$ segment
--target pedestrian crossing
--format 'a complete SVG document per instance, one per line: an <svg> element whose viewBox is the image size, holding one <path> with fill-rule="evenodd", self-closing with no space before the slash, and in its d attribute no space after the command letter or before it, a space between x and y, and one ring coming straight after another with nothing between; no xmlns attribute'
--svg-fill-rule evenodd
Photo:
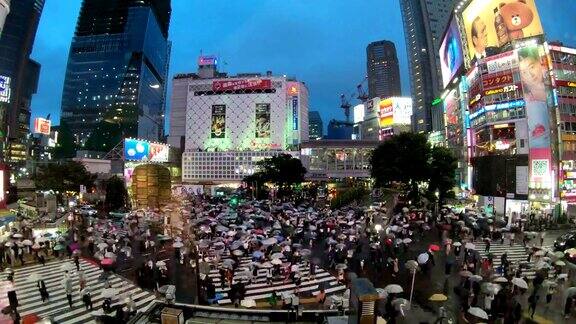
<svg viewBox="0 0 576 324"><path fill-rule="evenodd" d="M508 241L501 245L499 241L491 241L490 250L486 251L486 241L478 241L474 242L476 249L482 258L486 257L491 252L493 256L493 268L496 269L501 265L501 260L500 258L506 251L508 259L512 265L518 265L522 262L526 262L529 254L527 249L522 243L514 243L511 247ZM522 274L528 279L534 279L536 272L534 268L536 257L532 256L527 268L523 268Z"/></svg>
<svg viewBox="0 0 576 324"><path fill-rule="evenodd" d="M257 275L252 278L251 283L245 286L246 292L245 299L251 299L255 301L264 300L271 296L274 291L277 295L295 293L296 289L299 294L316 296L323 287L326 295L345 292L346 288L344 285L338 283L337 279L327 271L318 267L313 278L310 275L310 268L308 264L300 261L299 266L301 278L301 284L297 287L290 279L286 280L283 278L274 278L271 284L268 284L267 277L268 269L258 269ZM223 262L219 261L219 267L215 269L211 269L208 275L212 280L216 287L216 293L221 294L222 298L218 300L218 304L223 305L232 303L229 294L230 289L226 283L223 286L220 278L219 269ZM246 275L252 261L250 257L241 257L239 266L234 275L234 280L249 281ZM243 267L246 271L242 272Z"/></svg>
<svg viewBox="0 0 576 324"><path fill-rule="evenodd" d="M101 315L104 298L101 294L104 288L105 283L100 276L104 273L98 266L81 258L80 265L86 279L86 287L90 288L93 306L92 311L86 309L79 291L79 283L75 263L70 260L57 260L49 262L44 266L40 264L19 269L15 269L14 286L19 304L18 311L22 317L29 314L35 314L41 318L49 317L54 321L60 323L81 323L94 322L96 315ZM111 285L118 292L111 306L123 304L125 299L130 295L135 303L138 310L143 311L149 307L156 298L154 294L139 288L126 279L114 274L109 274L108 281ZM73 284L73 307L69 307L65 291L61 283L65 272L63 267L68 267ZM4 306L9 305L6 293L12 285L7 279L7 273L0 274L1 286L0 304ZM42 303L36 280L30 280L31 274L37 274L44 280L49 294L49 300Z"/></svg>

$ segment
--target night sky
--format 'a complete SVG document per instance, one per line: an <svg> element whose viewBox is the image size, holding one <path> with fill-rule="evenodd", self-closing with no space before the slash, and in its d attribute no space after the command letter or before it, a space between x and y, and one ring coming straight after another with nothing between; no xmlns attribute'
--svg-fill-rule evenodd
<svg viewBox="0 0 576 324"><path fill-rule="evenodd" d="M172 0L173 11L170 32L172 51L169 78L177 73L196 72L196 60L201 51L205 54L217 54L220 58L220 70L231 74L272 70L276 75L287 74L307 83L310 91L310 110L320 110L325 126L331 118L343 119L339 97L341 93L351 94L366 75L365 50L367 43L383 39L392 40L396 45L400 62L403 95L410 95L407 63L399 0L200 0ZM69 47L77 19L81 0L47 0L41 20L32 57L42 65L38 92L32 101L33 117L51 114L55 125L59 122L61 98ZM576 46L576 0L536 0L548 40L559 40L570 46ZM168 99L172 93L169 85Z"/></svg>

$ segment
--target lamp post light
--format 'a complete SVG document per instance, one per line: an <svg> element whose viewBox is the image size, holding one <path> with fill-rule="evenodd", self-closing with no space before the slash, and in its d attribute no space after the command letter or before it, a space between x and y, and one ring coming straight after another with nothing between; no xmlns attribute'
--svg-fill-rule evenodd
<svg viewBox="0 0 576 324"><path fill-rule="evenodd" d="M440 194L438 189L436 189L435 194L434 192L436 198L435 211L436 216L438 215L439 205L439 194Z"/></svg>

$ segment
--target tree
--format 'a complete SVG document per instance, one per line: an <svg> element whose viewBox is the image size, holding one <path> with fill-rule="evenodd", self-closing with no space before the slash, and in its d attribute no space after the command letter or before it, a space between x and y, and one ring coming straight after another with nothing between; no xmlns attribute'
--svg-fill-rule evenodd
<svg viewBox="0 0 576 324"><path fill-rule="evenodd" d="M245 179L246 182L252 183L255 181L260 180L262 184L266 182L272 183L278 186L280 197L288 192L292 185L303 182L307 170L303 166L300 160L288 154L283 154L265 159L257 163L259 170L253 175Z"/></svg>
<svg viewBox="0 0 576 324"><path fill-rule="evenodd" d="M371 158L371 176L374 178L376 187L385 187L394 182L399 182L410 187L410 195L415 199L419 197L418 188L418 183L429 180L429 162L431 154L430 146L425 135L421 134L407 133L404 133L394 136L384 142L375 149Z"/></svg>
<svg viewBox="0 0 576 324"><path fill-rule="evenodd" d="M117 176L114 176L106 181L106 189L105 206L107 210L112 211L122 209L128 207L128 193L125 184L124 180Z"/></svg>
<svg viewBox="0 0 576 324"><path fill-rule="evenodd" d="M439 201L442 202L449 194L456 184L455 178L455 174L457 167L457 159L449 149L444 147L435 147L431 149L430 170L430 174L429 191L434 192L438 189L439 197Z"/></svg>
<svg viewBox="0 0 576 324"><path fill-rule="evenodd" d="M62 193L66 191L73 191L78 192L82 184L88 189L93 187L96 176L87 171L85 167L82 163L74 161L69 161L59 164L49 164L40 166L33 178L37 189L42 190L49 190L58 191Z"/></svg>

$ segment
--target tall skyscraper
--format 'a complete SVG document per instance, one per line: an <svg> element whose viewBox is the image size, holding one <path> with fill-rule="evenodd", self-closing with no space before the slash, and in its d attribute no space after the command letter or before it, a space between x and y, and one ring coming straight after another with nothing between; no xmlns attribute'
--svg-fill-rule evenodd
<svg viewBox="0 0 576 324"><path fill-rule="evenodd" d="M30 111L32 96L36 93L40 69L40 64L30 59L39 22L44 5L44 0L19 0L11 2L10 12L6 19L0 41L0 138L5 145L3 151L5 161L12 165L23 164L27 158L27 146L26 139L29 131L30 117Z"/></svg>
<svg viewBox="0 0 576 324"><path fill-rule="evenodd" d="M399 66L396 50L394 43L386 40L371 43L367 47L367 70L369 97L372 98L378 97L385 98L397 96L401 96L401 88Z"/></svg>
<svg viewBox="0 0 576 324"><path fill-rule="evenodd" d="M323 122L320 113L317 111L309 111L308 117L309 125L309 138L313 140L320 139L323 137Z"/></svg>
<svg viewBox="0 0 576 324"><path fill-rule="evenodd" d="M154 141L158 141L163 137L166 88L169 60L170 45L168 35L171 12L171 0L83 0L73 40L70 49L62 100L62 121L72 132L77 142L88 149L105 151L110 149L124 137L137 137Z"/></svg>
<svg viewBox="0 0 576 324"><path fill-rule="evenodd" d="M441 80L439 68L439 58L438 51L442 35L447 25L456 0L400 0L406 44L408 55L411 95L413 99L413 117L412 126L414 132L429 132L433 130L432 124L431 103L441 90Z"/></svg>

